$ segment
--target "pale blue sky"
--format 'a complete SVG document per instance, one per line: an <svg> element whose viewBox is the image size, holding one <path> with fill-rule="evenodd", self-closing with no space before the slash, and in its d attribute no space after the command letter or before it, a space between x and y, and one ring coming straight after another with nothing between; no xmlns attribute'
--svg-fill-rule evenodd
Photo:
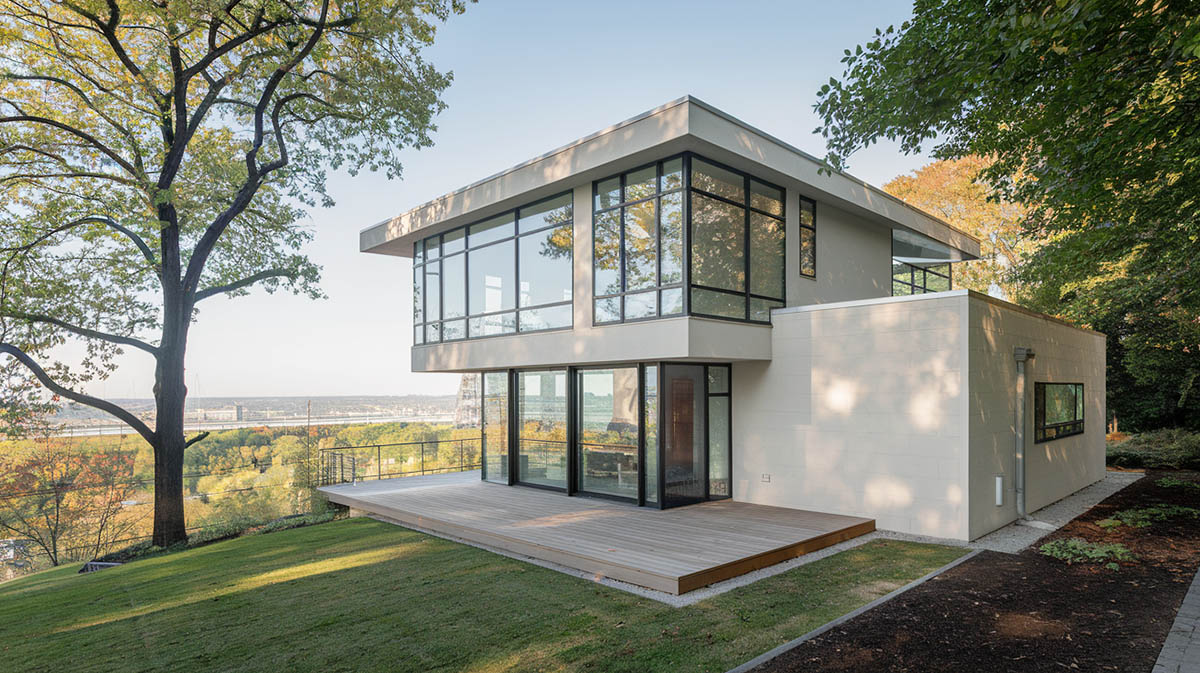
<svg viewBox="0 0 1200 673"><path fill-rule="evenodd" d="M688 93L815 155L824 155L812 106L819 85L841 72L841 51L869 39L877 28L900 23L910 16L911 4L900 2L502 2L486 0L444 25L427 57L441 69L454 71L454 82L444 97L450 108L438 118L434 148L406 153L404 179L390 182L379 174L333 175L329 186L337 206L310 214L315 239L307 252L324 268L323 287L330 298L318 302L261 292L239 299L215 298L204 303L189 346L187 379L191 396L408 394L454 392L458 376L410 373L411 320L409 260L358 253L358 231L373 223ZM906 157L885 143L853 156L850 172L876 185L927 163L926 157ZM153 369L148 359L137 353L122 358L120 372L88 389L110 397L150 397Z"/></svg>

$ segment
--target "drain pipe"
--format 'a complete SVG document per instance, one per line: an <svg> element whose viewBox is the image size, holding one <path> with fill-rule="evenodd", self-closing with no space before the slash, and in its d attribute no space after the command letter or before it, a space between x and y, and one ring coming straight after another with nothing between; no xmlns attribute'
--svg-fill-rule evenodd
<svg viewBox="0 0 1200 673"><path fill-rule="evenodd" d="M1034 357L1034 353L1031 349L1024 347L1015 347L1014 352L1017 368L1016 393L1016 417L1014 482L1015 500L1018 520L1027 519L1025 497L1025 448L1026 404L1026 362Z"/></svg>

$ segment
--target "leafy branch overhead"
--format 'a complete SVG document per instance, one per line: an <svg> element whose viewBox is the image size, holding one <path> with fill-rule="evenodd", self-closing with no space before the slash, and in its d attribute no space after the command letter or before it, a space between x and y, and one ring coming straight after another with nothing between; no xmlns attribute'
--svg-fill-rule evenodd
<svg viewBox="0 0 1200 673"><path fill-rule="evenodd" d="M1109 333L1110 378L1129 394L1109 398L1119 406L1149 393L1173 397L1177 413L1159 416L1156 422L1181 423L1196 406L1194 382L1200 374L1200 198L1200 15L1194 2L1129 2L1122 0L1040 0L1025 3L921 0L914 5L914 18L900 27L880 30L867 42L843 54L844 73L821 88L817 107L833 170L844 168L851 153L881 139L895 140L906 153L929 149L940 160L982 156L990 163L981 174L999 200L1023 205L1023 233L1039 245L1021 265L1019 277L1032 306ZM1117 415L1136 413L1126 406Z"/></svg>
<svg viewBox="0 0 1200 673"><path fill-rule="evenodd" d="M451 79L423 59L420 51L433 41L436 24L464 8L460 0L353 0L349 1L199 0L0 0L0 329L0 349L56 395L107 410L128 423L157 448L167 434L182 444L183 364L188 332L199 302L218 295L241 295L256 287L319 297L319 269L301 251L313 234L301 224L307 208L332 204L325 187L327 170L377 170L393 178L401 176L400 149L430 145L434 116L445 107L439 97ZM110 373L115 355L132 347L156 358L157 428L150 428L109 403L81 394L73 385ZM69 339L83 339L89 348L81 368L42 362L49 350Z"/></svg>

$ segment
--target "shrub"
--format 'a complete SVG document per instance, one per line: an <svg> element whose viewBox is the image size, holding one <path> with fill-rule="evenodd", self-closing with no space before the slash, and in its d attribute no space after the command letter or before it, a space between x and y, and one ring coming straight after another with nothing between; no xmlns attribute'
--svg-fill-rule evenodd
<svg viewBox="0 0 1200 673"><path fill-rule="evenodd" d="M1200 490L1200 483L1181 479L1174 477L1164 477L1155 482L1157 486L1167 488L1187 488Z"/></svg>
<svg viewBox="0 0 1200 673"><path fill-rule="evenodd" d="M1176 517L1187 516L1194 518L1200 517L1200 510L1191 507L1163 504L1158 504L1142 507L1137 507L1118 511L1109 518L1101 521L1097 524L1105 529L1121 525L1126 525L1139 528L1149 527L1154 523L1168 520Z"/></svg>
<svg viewBox="0 0 1200 673"><path fill-rule="evenodd" d="M1130 468L1177 469L1200 469L1200 433L1179 429L1170 429L1138 434L1124 441L1111 441L1107 443L1107 463L1112 466Z"/></svg>
<svg viewBox="0 0 1200 673"><path fill-rule="evenodd" d="M1070 564L1077 563L1101 563L1121 561L1136 561L1137 557L1127 548L1123 545L1118 543L1093 543L1081 538L1071 538L1055 540L1042 545L1039 549L1041 554Z"/></svg>

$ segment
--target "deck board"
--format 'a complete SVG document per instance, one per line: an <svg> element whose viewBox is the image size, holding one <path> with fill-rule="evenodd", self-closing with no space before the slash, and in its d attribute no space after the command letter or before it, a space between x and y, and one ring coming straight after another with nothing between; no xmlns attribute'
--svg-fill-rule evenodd
<svg viewBox="0 0 1200 673"><path fill-rule="evenodd" d="M361 509L398 522L607 577L674 594L683 593L820 549L874 530L872 519L720 500L667 510L660 510L530 488L499 485L479 481L477 472L331 486L320 489L334 502Z"/></svg>

